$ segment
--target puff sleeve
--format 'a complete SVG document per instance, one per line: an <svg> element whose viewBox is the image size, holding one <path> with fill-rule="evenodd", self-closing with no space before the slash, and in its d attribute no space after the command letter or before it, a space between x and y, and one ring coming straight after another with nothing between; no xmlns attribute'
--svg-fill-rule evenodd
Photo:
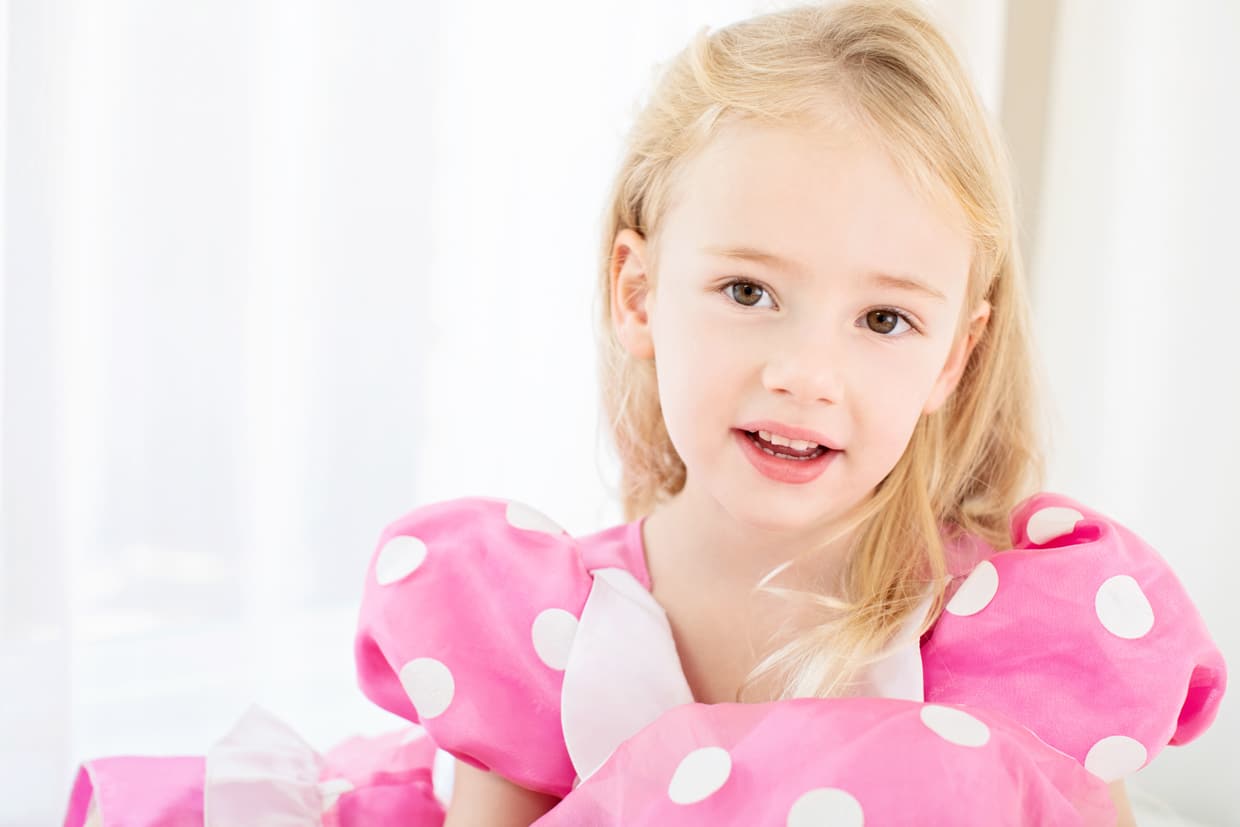
<svg viewBox="0 0 1240 827"><path fill-rule="evenodd" d="M473 496L424 506L391 523L382 533L368 569L355 644L357 674L362 691L379 706L423 726L437 746L470 765L499 774L522 787L563 797L571 790L576 775L565 745L560 715L560 698L564 668L591 581L572 538L546 516L520 503Z"/></svg>
<svg viewBox="0 0 1240 827"><path fill-rule="evenodd" d="M1046 743L1071 756L1104 781L1118 780L1146 765L1166 744L1186 744L1206 729L1215 718L1226 684L1226 666L1193 602L1166 562L1143 540L1118 522L1063 495L1043 491L1020 502L1009 517L1012 546L979 562L955 592L922 647L926 702L962 704L1000 712L1028 727Z"/></svg>

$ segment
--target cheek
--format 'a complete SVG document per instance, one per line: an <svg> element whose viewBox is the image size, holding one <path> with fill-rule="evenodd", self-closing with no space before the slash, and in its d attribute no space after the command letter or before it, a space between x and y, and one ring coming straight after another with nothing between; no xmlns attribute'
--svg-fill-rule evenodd
<svg viewBox="0 0 1240 827"><path fill-rule="evenodd" d="M703 313L678 312L674 315L666 312L660 323L676 319L672 324L656 324L653 334L656 372L663 419L673 444L682 458L691 465L700 457L713 456L737 413L739 380L738 371L743 371L742 351L718 319Z"/></svg>
<svg viewBox="0 0 1240 827"><path fill-rule="evenodd" d="M911 359L894 359L882 373L884 380L879 382L863 382L857 386L865 413L863 420L874 437L904 444L912 434L926 400L931 392L941 367L934 352Z"/></svg>
<svg viewBox="0 0 1240 827"><path fill-rule="evenodd" d="M718 396L719 389L727 387L741 365L744 348L731 331L705 308L688 309L669 303L652 331L655 359L661 385L666 382L674 393L678 388L694 389L694 396Z"/></svg>

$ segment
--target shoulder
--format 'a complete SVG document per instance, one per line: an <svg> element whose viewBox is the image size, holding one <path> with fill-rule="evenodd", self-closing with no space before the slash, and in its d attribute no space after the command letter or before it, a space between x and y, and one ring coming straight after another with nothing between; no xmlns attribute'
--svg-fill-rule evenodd
<svg viewBox="0 0 1240 827"><path fill-rule="evenodd" d="M1227 681L1223 659L1188 594L1163 557L1138 535L1117 520L1061 493L1041 492L1022 501L1010 514L1010 547L996 550L975 564L953 594L922 646L926 699L975 704L1006 712L1107 780L1115 780L1145 765L1164 745L1190 742L1213 722Z"/></svg>
<svg viewBox="0 0 1240 827"><path fill-rule="evenodd" d="M358 679L364 693L378 705L425 727L437 745L472 766L493 771L526 788L563 796L574 778L559 724L559 698L565 663L592 580L582 561L578 541L542 512L516 501L485 497L467 497L424 505L392 521L381 533L367 570L355 646Z"/></svg>

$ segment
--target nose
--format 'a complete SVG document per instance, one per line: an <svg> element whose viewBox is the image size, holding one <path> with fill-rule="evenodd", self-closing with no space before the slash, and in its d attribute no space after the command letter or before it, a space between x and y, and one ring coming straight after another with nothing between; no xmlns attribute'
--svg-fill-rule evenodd
<svg viewBox="0 0 1240 827"><path fill-rule="evenodd" d="M808 404L820 402L840 403L843 392L843 350L839 342L819 330L784 337L783 341L772 341L773 347L763 368L762 379L765 388L775 394L789 397Z"/></svg>

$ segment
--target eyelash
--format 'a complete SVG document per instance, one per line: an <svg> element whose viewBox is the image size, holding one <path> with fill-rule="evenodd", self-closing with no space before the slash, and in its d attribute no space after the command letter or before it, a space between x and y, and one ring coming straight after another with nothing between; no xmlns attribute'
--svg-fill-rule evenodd
<svg viewBox="0 0 1240 827"><path fill-rule="evenodd" d="M770 289L761 282L746 278L733 278L719 288L719 292L724 293L732 303L739 307L749 307L734 300L727 292L734 286L743 284L759 288L769 297L771 293ZM909 325L913 332L920 333L920 328L913 318L907 313L895 307L882 306L869 309L867 312L880 311L891 313L902 319ZM881 338L901 338L890 334L879 334Z"/></svg>

